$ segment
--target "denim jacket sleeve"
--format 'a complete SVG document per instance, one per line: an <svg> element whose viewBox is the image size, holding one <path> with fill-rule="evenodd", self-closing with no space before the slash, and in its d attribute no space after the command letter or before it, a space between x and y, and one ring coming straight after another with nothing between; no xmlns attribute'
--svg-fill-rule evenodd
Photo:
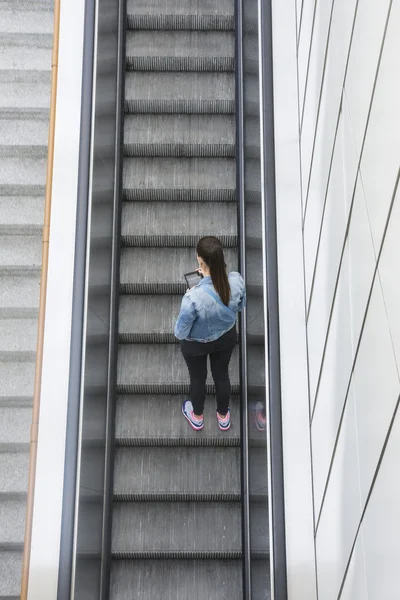
<svg viewBox="0 0 400 600"><path fill-rule="evenodd" d="M182 300L180 312L174 328L174 334L180 341L188 337L192 328L196 315L194 305L190 297L189 293L186 293Z"/></svg>

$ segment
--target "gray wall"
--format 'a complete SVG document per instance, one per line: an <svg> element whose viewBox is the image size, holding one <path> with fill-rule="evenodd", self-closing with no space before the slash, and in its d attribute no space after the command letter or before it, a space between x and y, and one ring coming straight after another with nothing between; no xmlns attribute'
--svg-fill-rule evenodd
<svg viewBox="0 0 400 600"><path fill-rule="evenodd" d="M343 584L342 600L398 599L400 586L400 487L395 460L400 451L400 417L396 414L400 389L400 322L399 317L400 195L397 189L400 161L400 0L305 0L297 3L298 105L300 135L301 201L302 207L305 291L316 551L319 599L329 600L338 598Z"/></svg>

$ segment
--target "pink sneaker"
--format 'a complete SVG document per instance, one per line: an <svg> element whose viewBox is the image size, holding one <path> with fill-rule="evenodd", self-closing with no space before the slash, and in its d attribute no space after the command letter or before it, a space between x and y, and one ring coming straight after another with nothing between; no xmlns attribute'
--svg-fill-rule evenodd
<svg viewBox="0 0 400 600"><path fill-rule="evenodd" d="M228 407L228 413L224 416L220 415L217 410L216 414L218 425L220 430L222 431L226 431L230 428L231 424L230 415L230 410Z"/></svg>
<svg viewBox="0 0 400 600"><path fill-rule="evenodd" d="M186 400L182 405L182 413L189 422L192 428L196 431L203 429L204 421L203 416L201 419L197 419L194 415L193 406L190 400Z"/></svg>

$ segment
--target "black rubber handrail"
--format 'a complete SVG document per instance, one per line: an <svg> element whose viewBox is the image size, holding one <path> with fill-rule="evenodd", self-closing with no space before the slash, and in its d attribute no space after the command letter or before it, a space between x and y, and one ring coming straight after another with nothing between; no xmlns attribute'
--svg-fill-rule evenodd
<svg viewBox="0 0 400 600"><path fill-rule="evenodd" d="M115 446L115 420L117 377L118 336L120 254L121 250L120 239L122 206L123 148L125 78L126 14L126 0L119 0L118 7L118 51L116 97L116 120L114 176L112 263L110 305L109 362L107 392L107 409L105 443L105 463L104 486L102 554L100 589L100 600L107 600L109 596L111 569L111 545L112 523L114 448Z"/></svg>
<svg viewBox="0 0 400 600"><path fill-rule="evenodd" d="M270 465L271 471L270 475L271 487L269 497L272 513L272 530L270 534L272 546L273 568L273 600L287 600L287 581L285 527L282 422L279 316L278 261L277 242L275 168L275 159L273 83L272 26L271 0L259 0L261 9L260 14L261 22L259 23L261 34L259 41L260 46L261 74L260 88L261 92L262 130L264 145L262 155L264 175L265 219L265 248L267 303L267 317L265 325L268 333L268 392L267 396L269 404Z"/></svg>
<svg viewBox="0 0 400 600"><path fill-rule="evenodd" d="M251 600L250 530L249 499L248 413L247 390L247 357L246 308L239 317L240 363L240 395L241 417L241 475L242 515L242 552L243 600ZM245 225L244 169L244 128L243 89L243 13L242 0L235 0L235 83L236 111L236 188L238 207L239 270L246 282Z"/></svg>

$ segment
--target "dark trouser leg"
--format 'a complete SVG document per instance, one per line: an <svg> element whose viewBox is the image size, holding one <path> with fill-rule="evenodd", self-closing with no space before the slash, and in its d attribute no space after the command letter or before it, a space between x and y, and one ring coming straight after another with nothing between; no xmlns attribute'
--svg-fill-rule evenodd
<svg viewBox="0 0 400 600"><path fill-rule="evenodd" d="M191 350L195 350L189 345L194 343L192 342L182 342L181 347L182 353L188 367L190 378L190 396L193 407L194 414L199 416L203 414L205 398L205 389L207 374L207 355L195 356L191 356Z"/></svg>
<svg viewBox="0 0 400 600"><path fill-rule="evenodd" d="M222 416L226 416L228 410L230 397L231 387L228 369L230 360L235 343L235 340L228 348L211 353L210 356L211 369L216 389L217 412Z"/></svg>

